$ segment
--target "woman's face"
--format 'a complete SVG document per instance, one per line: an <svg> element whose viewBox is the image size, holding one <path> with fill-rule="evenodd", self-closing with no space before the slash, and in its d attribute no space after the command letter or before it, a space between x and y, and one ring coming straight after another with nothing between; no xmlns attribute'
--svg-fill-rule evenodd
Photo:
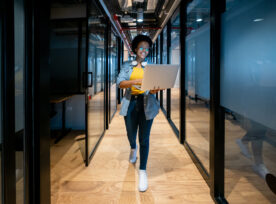
<svg viewBox="0 0 276 204"><path fill-rule="evenodd" d="M135 49L137 57L142 58L140 59L145 59L149 53L149 43L145 41L141 41L138 45L136 49Z"/></svg>

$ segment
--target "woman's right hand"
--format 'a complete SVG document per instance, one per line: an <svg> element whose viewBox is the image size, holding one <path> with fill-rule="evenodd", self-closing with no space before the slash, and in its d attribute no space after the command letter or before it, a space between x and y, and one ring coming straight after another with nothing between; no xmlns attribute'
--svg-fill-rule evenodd
<svg viewBox="0 0 276 204"><path fill-rule="evenodd" d="M134 85L141 85L142 83L142 79L138 79L136 80L127 80L123 81L119 84L119 88L129 88L133 86Z"/></svg>
<svg viewBox="0 0 276 204"><path fill-rule="evenodd" d="M137 80L133 80L131 81L133 85L141 85L142 83L142 79L135 79Z"/></svg>

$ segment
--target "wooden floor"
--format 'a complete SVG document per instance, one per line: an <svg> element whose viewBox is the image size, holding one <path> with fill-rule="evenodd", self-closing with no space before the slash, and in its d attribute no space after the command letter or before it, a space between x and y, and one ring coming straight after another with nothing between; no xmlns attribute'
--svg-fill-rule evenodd
<svg viewBox="0 0 276 204"><path fill-rule="evenodd" d="M53 204L68 204L119 203L126 204L137 203L178 204L189 203L204 204L213 203L209 191L208 187L182 145L181 146L161 111L154 121L151 134L150 149L148 164L149 189L144 193L140 193L137 189L138 181L139 157L136 166L128 163L129 151L129 146L124 125L123 117L116 114L111 124L94 156L89 167L84 167L84 165L79 146L73 139L78 136L78 132L73 132L51 148L51 200Z"/></svg>

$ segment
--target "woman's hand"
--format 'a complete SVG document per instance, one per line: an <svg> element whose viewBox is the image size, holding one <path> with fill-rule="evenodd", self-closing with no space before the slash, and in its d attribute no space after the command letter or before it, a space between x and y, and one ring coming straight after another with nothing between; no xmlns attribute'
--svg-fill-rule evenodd
<svg viewBox="0 0 276 204"><path fill-rule="evenodd" d="M141 85L142 83L142 79L137 79L135 80L131 80L133 86L134 85Z"/></svg>
<svg viewBox="0 0 276 204"><path fill-rule="evenodd" d="M152 94L156 94L158 91L162 90L166 90L164 89L152 89L154 90L150 90L151 95Z"/></svg>
<svg viewBox="0 0 276 204"><path fill-rule="evenodd" d="M155 94L162 89L153 89L155 90L150 90L150 92L151 94Z"/></svg>
<svg viewBox="0 0 276 204"><path fill-rule="evenodd" d="M134 85L141 85L142 83L142 79L138 79L136 80L127 80L123 81L119 84L119 88L129 88L133 86Z"/></svg>

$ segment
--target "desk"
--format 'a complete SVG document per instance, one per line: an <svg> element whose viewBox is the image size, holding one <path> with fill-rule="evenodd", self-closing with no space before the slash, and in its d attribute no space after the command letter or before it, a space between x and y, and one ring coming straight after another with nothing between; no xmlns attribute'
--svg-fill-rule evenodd
<svg viewBox="0 0 276 204"><path fill-rule="evenodd" d="M70 129L66 129L65 125L66 123L65 124L66 115L65 117L66 107L66 100L70 99L73 95L69 95L62 94L58 95L51 95L50 98L50 102L52 106L51 117L51 118L56 115L56 112L54 110L54 105L58 103L62 103L62 129L60 130L60 134L56 137L55 144L57 143L65 136L71 131L71 127Z"/></svg>

